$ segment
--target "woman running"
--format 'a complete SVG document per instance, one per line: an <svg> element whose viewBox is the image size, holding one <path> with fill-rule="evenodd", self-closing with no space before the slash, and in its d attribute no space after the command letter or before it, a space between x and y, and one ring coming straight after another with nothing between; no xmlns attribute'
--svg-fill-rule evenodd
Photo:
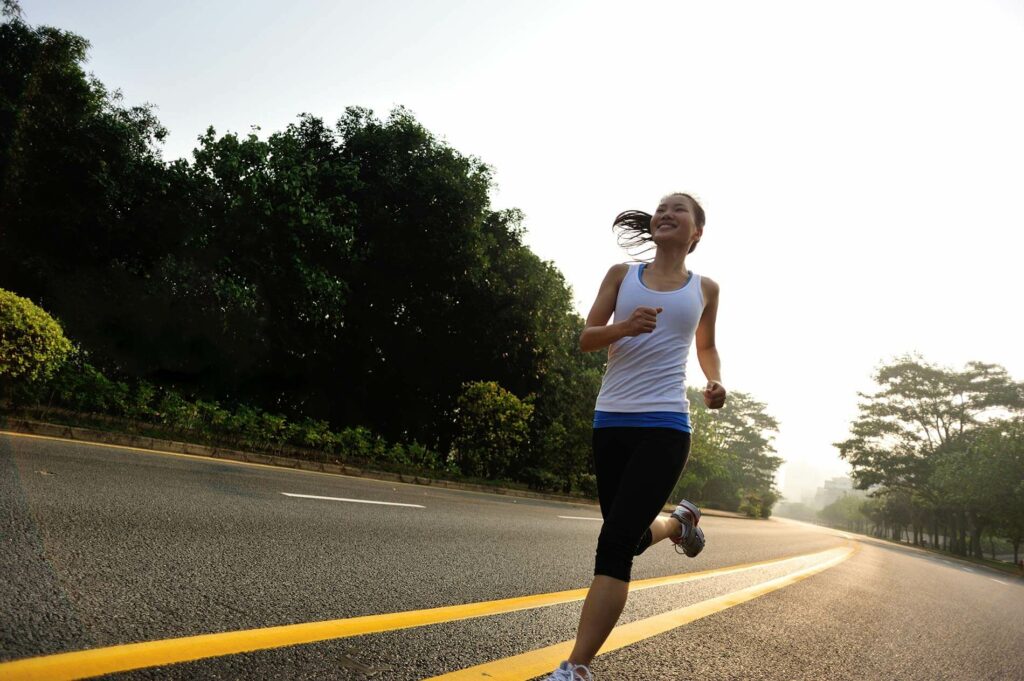
<svg viewBox="0 0 1024 681"><path fill-rule="evenodd" d="M686 193L673 193L663 198L653 216L637 210L619 214L614 223L621 246L655 248L654 262L614 265L605 276L580 338L580 349L587 353L608 347L608 363L596 405L593 435L593 451L601 512L604 520L597 544L594 579L584 603L573 653L545 681L593 681L589 665L614 627L626 603L633 557L666 537L676 544L677 550L693 558L704 548L703 531L697 527L701 511L684 499L669 517L658 517L684 467L689 451L691 430L685 384L686 364L691 344L696 337L697 359L708 381L703 397L708 409L722 408L726 399L714 334L720 286L686 269L685 259L701 239L706 218L700 204Z"/></svg>

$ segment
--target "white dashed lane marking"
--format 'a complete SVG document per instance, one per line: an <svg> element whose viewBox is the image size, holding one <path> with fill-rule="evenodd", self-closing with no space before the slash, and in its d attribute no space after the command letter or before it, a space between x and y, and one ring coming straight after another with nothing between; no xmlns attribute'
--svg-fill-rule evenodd
<svg viewBox="0 0 1024 681"><path fill-rule="evenodd" d="M391 502L333 497L301 494L282 492L281 494L289 497L322 500L326 500L355 503L394 506L416 508L426 508L422 505L403 503Z"/></svg>
<svg viewBox="0 0 1024 681"><path fill-rule="evenodd" d="M559 515L558 518L566 519L579 520L583 520L602 521L602 518L593 517L571 516L565 516Z"/></svg>

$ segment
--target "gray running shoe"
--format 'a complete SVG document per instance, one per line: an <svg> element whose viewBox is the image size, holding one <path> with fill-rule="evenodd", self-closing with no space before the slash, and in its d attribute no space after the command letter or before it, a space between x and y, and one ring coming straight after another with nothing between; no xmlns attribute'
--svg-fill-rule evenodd
<svg viewBox="0 0 1024 681"><path fill-rule="evenodd" d="M704 532L697 526L701 516L700 510L691 502L683 499L671 515L681 523L682 527L680 536L671 538L677 552L692 558L698 555L703 549L705 545Z"/></svg>
<svg viewBox="0 0 1024 681"><path fill-rule="evenodd" d="M589 668L584 665L575 665L567 661L563 661L555 671L550 675L544 678L543 681L593 681L593 677Z"/></svg>

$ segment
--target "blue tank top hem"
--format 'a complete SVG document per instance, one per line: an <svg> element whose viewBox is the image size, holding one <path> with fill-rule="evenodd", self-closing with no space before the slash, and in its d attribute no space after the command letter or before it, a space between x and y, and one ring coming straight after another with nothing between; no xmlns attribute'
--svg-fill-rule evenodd
<svg viewBox="0 0 1024 681"><path fill-rule="evenodd" d="M669 428L692 434L692 429L689 418L689 414L685 412L667 412L663 411L649 412L614 412L595 410L593 428L628 427L652 427Z"/></svg>

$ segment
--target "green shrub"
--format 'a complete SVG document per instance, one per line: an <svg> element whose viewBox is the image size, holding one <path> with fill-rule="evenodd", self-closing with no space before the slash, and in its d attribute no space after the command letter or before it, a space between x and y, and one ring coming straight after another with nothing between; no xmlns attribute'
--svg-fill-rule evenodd
<svg viewBox="0 0 1024 681"><path fill-rule="evenodd" d="M741 496L738 512L742 513L750 517L756 518L760 516L761 508L760 501L755 493L744 492Z"/></svg>
<svg viewBox="0 0 1024 681"><path fill-rule="evenodd" d="M557 475L547 470L540 468L525 468L518 477L532 489L539 491L553 492L557 491L559 492L563 491L563 485L564 481Z"/></svg>
<svg viewBox="0 0 1024 681"><path fill-rule="evenodd" d="M401 443L395 443L388 447L385 446L382 456L379 460L389 464L402 465L412 464L406 449Z"/></svg>
<svg viewBox="0 0 1024 681"><path fill-rule="evenodd" d="M465 475L498 480L518 473L521 463L526 458L529 441L529 427L534 408L530 400L522 400L492 381L464 383L455 409L457 434L454 445L456 463Z"/></svg>
<svg viewBox="0 0 1024 681"><path fill-rule="evenodd" d="M195 426L199 419L199 410L195 404L186 400L174 391L168 390L163 393L156 407L158 421L169 427L187 431L192 430Z"/></svg>
<svg viewBox="0 0 1024 681"><path fill-rule="evenodd" d="M596 475L588 473L574 475L572 489L577 493L592 498L596 498L598 494Z"/></svg>
<svg viewBox="0 0 1024 681"><path fill-rule="evenodd" d="M18 381L34 381L52 376L72 353L74 347L65 336L59 323L42 309L27 299L0 288L0 382L9 384Z"/></svg>
<svg viewBox="0 0 1024 681"><path fill-rule="evenodd" d="M252 434L252 438L258 446L266 447L279 445L284 442L287 432L287 422L284 416L271 414L267 412L260 412L256 421L256 431ZM251 411L250 407L240 407L238 411L246 410Z"/></svg>
<svg viewBox="0 0 1024 681"><path fill-rule="evenodd" d="M347 428L338 433L338 450L343 458L367 460L372 457L373 436L368 429L361 427L354 428Z"/></svg>
<svg viewBox="0 0 1024 681"><path fill-rule="evenodd" d="M56 401L63 406L69 409L89 413L97 413L115 415L122 414L127 401L128 389L127 385L113 382L85 360L83 353L74 353L48 383Z"/></svg>
<svg viewBox="0 0 1024 681"><path fill-rule="evenodd" d="M339 453L341 448L341 434L329 430L322 434L321 445L324 450L325 451L335 455Z"/></svg>
<svg viewBox="0 0 1024 681"><path fill-rule="evenodd" d="M775 491L761 492L761 509L760 518L771 518L773 508L780 498Z"/></svg>
<svg viewBox="0 0 1024 681"><path fill-rule="evenodd" d="M153 420L157 414L155 407L157 392L156 387L145 381L139 380L131 391L128 403L128 417L136 420L147 421Z"/></svg>
<svg viewBox="0 0 1024 681"><path fill-rule="evenodd" d="M300 422L288 424L287 429L286 441L296 446L328 451L332 451L332 441L330 427L327 422L307 418Z"/></svg>
<svg viewBox="0 0 1024 681"><path fill-rule="evenodd" d="M250 410L241 414L233 414L221 408L218 402L206 402L198 399L194 403L198 413L197 422L194 427L218 435L228 434L233 430L232 425L243 430L243 432L251 432L254 428L247 419L252 417L254 410Z"/></svg>
<svg viewBox="0 0 1024 681"><path fill-rule="evenodd" d="M408 457L411 463L424 469L431 470L439 470L442 466L441 458L437 453L414 441L407 446L407 451Z"/></svg>

